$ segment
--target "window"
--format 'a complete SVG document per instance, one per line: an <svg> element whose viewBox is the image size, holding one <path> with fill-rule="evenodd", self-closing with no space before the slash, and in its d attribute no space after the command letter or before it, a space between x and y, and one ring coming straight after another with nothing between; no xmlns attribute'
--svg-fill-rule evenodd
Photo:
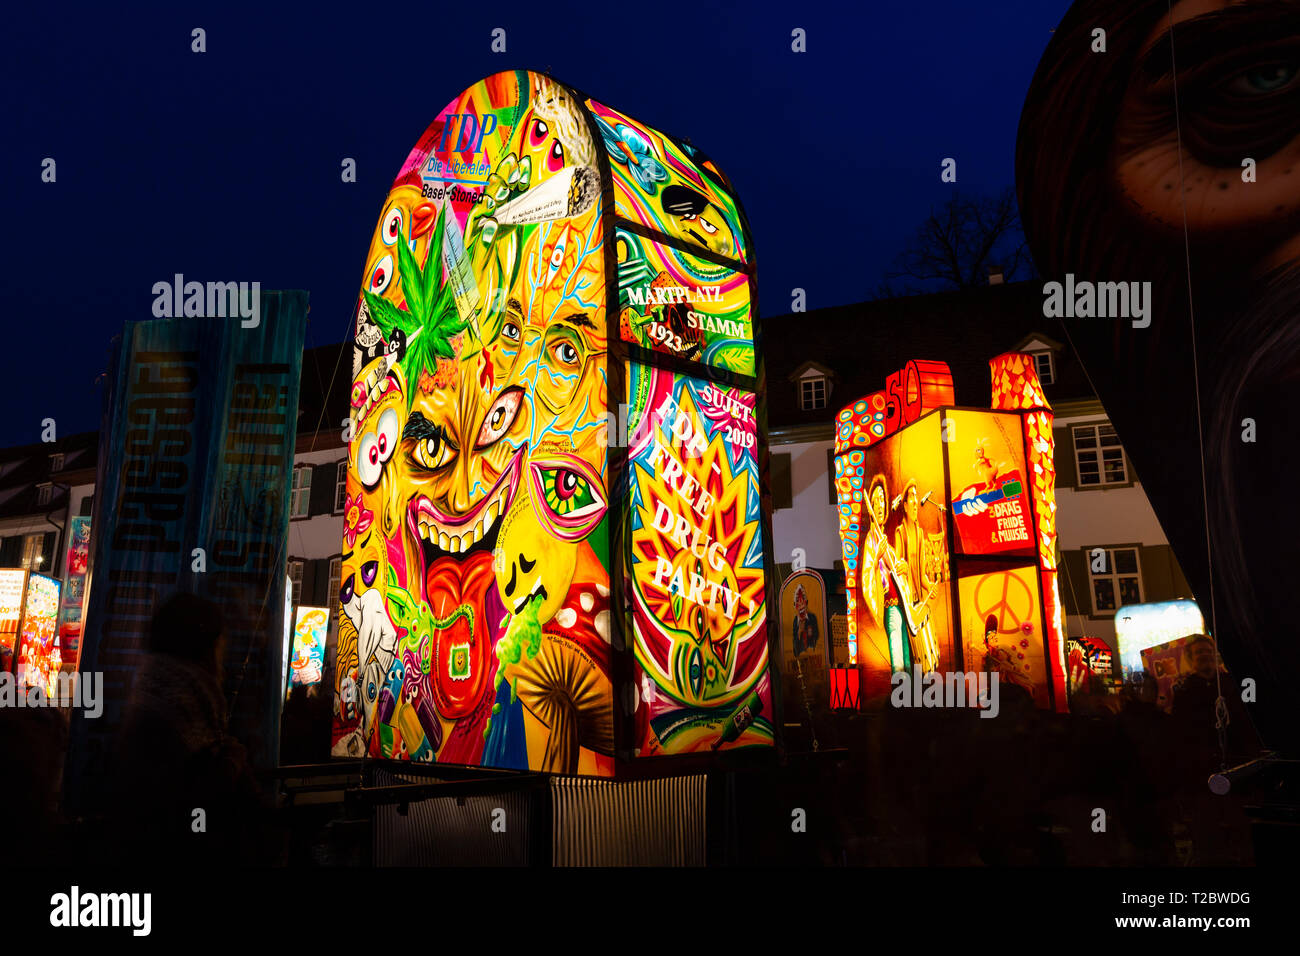
<svg viewBox="0 0 1300 956"><path fill-rule="evenodd" d="M37 486L37 504L42 506L49 504L52 498L53 488L52 483L44 483Z"/></svg>
<svg viewBox="0 0 1300 956"><path fill-rule="evenodd" d="M826 407L826 379L822 376L817 376L804 379L800 381L800 405L803 410L821 409Z"/></svg>
<svg viewBox="0 0 1300 956"><path fill-rule="evenodd" d="M43 533L25 535L23 542L23 550L21 562L21 567L31 571L43 571L44 557L43 551L44 537Z"/></svg>
<svg viewBox="0 0 1300 956"><path fill-rule="evenodd" d="M288 563L287 573L292 586L292 603L296 606L301 603L302 586L304 567L304 561L296 559L291 559Z"/></svg>
<svg viewBox="0 0 1300 956"><path fill-rule="evenodd" d="M334 513L337 514L342 513L346 508L347 497L346 492L346 484L347 464L346 460L342 460L337 465L336 490L335 496Z"/></svg>
<svg viewBox="0 0 1300 956"><path fill-rule="evenodd" d="M63 469L65 457L62 453L50 455L51 461L51 472L58 472Z"/></svg>
<svg viewBox="0 0 1300 956"><path fill-rule="evenodd" d="M339 596L341 584L341 557L335 557L330 560L329 571L329 583L325 601L331 612L331 621L337 616Z"/></svg>
<svg viewBox="0 0 1300 956"><path fill-rule="evenodd" d="M1121 444L1113 427L1108 422L1092 425L1074 426L1073 434L1078 472L1078 483L1080 487L1122 484L1128 481L1127 468Z"/></svg>
<svg viewBox="0 0 1300 956"><path fill-rule="evenodd" d="M1045 386L1054 383L1054 357L1052 351L1041 351L1032 353L1040 383Z"/></svg>
<svg viewBox="0 0 1300 956"><path fill-rule="evenodd" d="M838 495L835 478L835 450L833 446L826 450L826 464L829 489L829 505L838 506Z"/></svg>
<svg viewBox="0 0 1300 956"><path fill-rule="evenodd" d="M1134 547L1120 548L1097 548L1084 549L1090 575L1094 613L1098 615L1113 614L1120 606L1142 603L1138 549Z"/></svg>
<svg viewBox="0 0 1300 956"><path fill-rule="evenodd" d="M308 465L294 467L292 479L291 503L290 516L294 518L305 517L309 515L312 468Z"/></svg>
<svg viewBox="0 0 1300 956"><path fill-rule="evenodd" d="M792 481L791 468L792 456L788 454L772 454L769 459L771 490L774 511L792 508Z"/></svg>

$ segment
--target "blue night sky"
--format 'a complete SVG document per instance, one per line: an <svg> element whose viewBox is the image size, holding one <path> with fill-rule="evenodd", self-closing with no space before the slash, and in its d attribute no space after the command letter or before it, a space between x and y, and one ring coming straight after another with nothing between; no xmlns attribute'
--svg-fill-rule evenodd
<svg viewBox="0 0 1300 956"><path fill-rule="evenodd" d="M850 14L849 4L745 3L528 5L499 3L315 6L294 14L264 4L245 11L216 3L185 12L98 5L80 12L27 3L7 12L2 209L6 308L21 334L10 342L6 366L16 404L0 425L0 445L37 442L42 418L55 417L61 435L97 428L109 341L127 318L151 318L152 285L179 273L198 281L261 281L263 289L306 288L312 293L308 346L342 340L348 332L371 232L389 185L417 137L455 93L481 77L509 67L541 69L650 125L692 139L729 174L747 208L757 252L761 315L789 312L792 288L804 288L810 309L867 299L922 220L954 187L939 181L941 159L956 157L960 190L994 193L1012 185L1015 136L1025 90L1068 0L870 4ZM358 182L340 182L342 158L356 158ZM207 53L190 52L192 28L207 30ZM489 51L494 27L507 30L507 53ZM791 30L807 30L807 53L791 53ZM40 182L44 157L57 161L57 183Z"/></svg>

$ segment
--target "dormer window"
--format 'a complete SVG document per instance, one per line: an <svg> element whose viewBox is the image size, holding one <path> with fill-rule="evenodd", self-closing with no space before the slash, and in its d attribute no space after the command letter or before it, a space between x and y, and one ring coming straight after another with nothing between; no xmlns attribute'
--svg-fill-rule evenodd
<svg viewBox="0 0 1300 956"><path fill-rule="evenodd" d="M1063 351L1063 345L1040 333L1034 333L1022 340L1012 350L1032 356L1041 386L1049 386L1056 383L1056 356Z"/></svg>
<svg viewBox="0 0 1300 956"><path fill-rule="evenodd" d="M800 380L800 406L802 410L812 410L825 408L827 403L827 385L825 376L814 376Z"/></svg>
<svg viewBox="0 0 1300 956"><path fill-rule="evenodd" d="M64 467L64 462L65 456L61 453L57 453L50 456L51 460L51 472L60 472Z"/></svg>
<svg viewBox="0 0 1300 956"><path fill-rule="evenodd" d="M1049 349L1032 353L1040 383L1045 386L1053 384L1055 380L1054 355Z"/></svg>
<svg viewBox="0 0 1300 956"><path fill-rule="evenodd" d="M789 375L788 380L795 388L798 399L798 408L803 411L816 411L828 408L834 386L834 374L831 369L814 361L808 361L799 366Z"/></svg>

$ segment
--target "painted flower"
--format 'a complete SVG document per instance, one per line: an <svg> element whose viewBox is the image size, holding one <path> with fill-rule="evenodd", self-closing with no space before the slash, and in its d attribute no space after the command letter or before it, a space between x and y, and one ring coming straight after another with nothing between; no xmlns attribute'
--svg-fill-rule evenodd
<svg viewBox="0 0 1300 956"><path fill-rule="evenodd" d="M372 526L374 514L363 506L361 493L359 491L354 499L348 499L344 522L345 539L349 548L355 547L355 541L358 535Z"/></svg>
<svg viewBox="0 0 1300 956"><path fill-rule="evenodd" d="M668 181L667 172L654 156L650 145L638 131L621 123L613 127L598 117L598 125L607 151L614 161L627 167L642 189L649 195L654 195L657 190L656 183Z"/></svg>

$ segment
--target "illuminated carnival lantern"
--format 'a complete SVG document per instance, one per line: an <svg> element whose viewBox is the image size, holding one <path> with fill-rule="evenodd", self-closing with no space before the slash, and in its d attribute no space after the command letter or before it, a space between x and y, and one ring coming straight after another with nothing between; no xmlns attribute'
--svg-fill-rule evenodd
<svg viewBox="0 0 1300 956"><path fill-rule="evenodd" d="M356 314L333 733L334 754L608 776L623 761L770 746L774 736L764 555L771 543L760 499L760 366L756 360L754 253L743 211L726 175L703 153L540 73L502 72L474 84L440 110L399 169L370 240Z"/></svg>
<svg viewBox="0 0 1300 956"><path fill-rule="evenodd" d="M1030 355L1009 352L991 359L992 409L957 408L950 371L943 362L914 361L888 378L884 391L872 393L840 411L836 420L835 475L848 607L848 666L834 675L840 684L854 683L851 696L867 706L883 706L899 672L996 672L1002 684L1023 687L1043 709L1067 710L1065 648L1057 580L1052 414Z"/></svg>

